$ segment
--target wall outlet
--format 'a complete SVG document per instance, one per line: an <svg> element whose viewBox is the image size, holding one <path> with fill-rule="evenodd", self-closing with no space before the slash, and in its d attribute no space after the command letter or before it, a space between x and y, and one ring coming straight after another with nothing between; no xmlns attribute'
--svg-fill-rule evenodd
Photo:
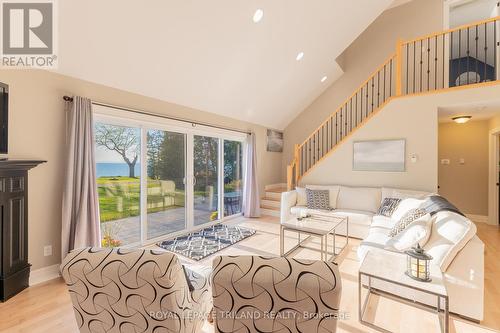
<svg viewBox="0 0 500 333"><path fill-rule="evenodd" d="M51 256L52 254L52 245L46 245L48 246L44 246L44 256Z"/></svg>

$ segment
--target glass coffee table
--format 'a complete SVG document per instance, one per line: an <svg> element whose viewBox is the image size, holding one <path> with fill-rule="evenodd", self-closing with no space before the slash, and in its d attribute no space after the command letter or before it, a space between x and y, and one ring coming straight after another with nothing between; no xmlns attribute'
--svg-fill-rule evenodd
<svg viewBox="0 0 500 333"><path fill-rule="evenodd" d="M312 236L320 238L321 244L321 260L332 261L345 249L349 242L349 218L345 216L336 215L332 213L326 214L312 214L303 218L293 218L285 222L281 222L280 233L280 256L285 257L298 248L307 248L303 244L308 238ZM284 247L284 239L285 231L291 231L297 233L297 244L289 250L285 252ZM337 253L336 244L336 228L345 223L346 228L345 243ZM328 252L328 239L330 235L333 237L333 252ZM301 234L309 235L307 237L301 240ZM328 258L329 254L332 257Z"/></svg>

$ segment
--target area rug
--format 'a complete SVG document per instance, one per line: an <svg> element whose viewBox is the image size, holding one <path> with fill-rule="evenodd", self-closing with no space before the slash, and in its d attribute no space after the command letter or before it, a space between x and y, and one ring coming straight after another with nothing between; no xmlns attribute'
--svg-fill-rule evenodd
<svg viewBox="0 0 500 333"><path fill-rule="evenodd" d="M218 224L198 231L179 236L170 240L160 242L156 245L164 249L181 255L197 261L202 259L225 248L238 242L255 234L256 230L234 226L230 226L222 224Z"/></svg>

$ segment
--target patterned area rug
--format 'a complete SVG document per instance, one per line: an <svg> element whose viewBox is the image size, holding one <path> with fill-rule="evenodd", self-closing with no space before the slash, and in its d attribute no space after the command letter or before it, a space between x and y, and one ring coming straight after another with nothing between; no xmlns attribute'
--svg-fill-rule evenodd
<svg viewBox="0 0 500 333"><path fill-rule="evenodd" d="M207 228L158 243L157 245L164 249L184 256L197 261L255 234L255 230L234 226L229 226L222 224L218 224Z"/></svg>

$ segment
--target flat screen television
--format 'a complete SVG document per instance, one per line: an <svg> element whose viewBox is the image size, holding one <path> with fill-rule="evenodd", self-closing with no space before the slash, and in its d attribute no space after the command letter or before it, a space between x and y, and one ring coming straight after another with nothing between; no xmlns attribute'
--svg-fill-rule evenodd
<svg viewBox="0 0 500 333"><path fill-rule="evenodd" d="M4 84L5 83L0 83L0 154L8 154L8 112L9 92L8 85Z"/></svg>

